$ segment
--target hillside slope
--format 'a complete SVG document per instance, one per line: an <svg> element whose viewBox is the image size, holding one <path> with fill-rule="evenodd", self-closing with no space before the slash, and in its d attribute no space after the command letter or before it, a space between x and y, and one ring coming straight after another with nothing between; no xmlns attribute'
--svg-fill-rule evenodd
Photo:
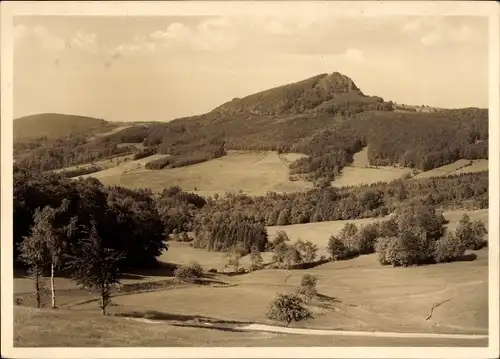
<svg viewBox="0 0 500 359"><path fill-rule="evenodd" d="M94 131L105 126L111 128L113 125L101 119L94 118L90 117L52 113L35 114L15 119L13 125L13 129L14 139L21 139L45 137L50 138L55 138Z"/></svg>
<svg viewBox="0 0 500 359"><path fill-rule="evenodd" d="M222 116L242 114L265 115L302 114L306 113L327 112L333 109L337 104L348 103L348 102L371 105L372 109L376 109L378 104L383 102L382 98L366 96L361 91L350 78L337 72L330 74L322 74L294 83L281 86L247 96L243 98L236 98L214 109L211 113Z"/></svg>

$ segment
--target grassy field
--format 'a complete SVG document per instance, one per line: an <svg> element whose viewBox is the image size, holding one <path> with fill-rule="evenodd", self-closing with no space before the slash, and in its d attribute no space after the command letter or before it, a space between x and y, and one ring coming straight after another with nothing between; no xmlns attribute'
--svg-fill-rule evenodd
<svg viewBox="0 0 500 359"><path fill-rule="evenodd" d="M332 182L332 186L339 187L348 186L367 185L379 182L389 182L393 180L401 178L406 174L412 173L410 168L401 168L386 166L380 166L376 168L369 165L367 147L357 153L353 157L353 162L348 166L343 168L341 175Z"/></svg>
<svg viewBox="0 0 500 359"><path fill-rule="evenodd" d="M483 160L485 159L471 161L462 159L455 162L451 164L443 166L424 172L420 173L413 177L415 179L427 178L445 176L463 173L470 173L486 171L488 170L488 160ZM470 161L473 164L469 165Z"/></svg>
<svg viewBox="0 0 500 359"><path fill-rule="evenodd" d="M225 282L227 286L188 285L166 290L119 296L112 298L115 305L109 308L110 314L133 313L152 319L163 319L165 324L136 323L130 319L112 317L104 319L98 317L99 308L95 302L86 303L52 313L58 320L43 324L43 318L49 312L37 310L16 309L16 344L55 345L52 341L61 341L60 346L71 343L81 345L131 345L126 339L136 326L154 331L160 329L167 332L174 329L168 325L177 323L192 325L204 323L242 325L252 322L274 324L265 317L268 304L278 292L291 292L299 285L301 276L306 273L314 274L318 279L319 298L311 303L310 308L316 315L313 320L291 326L302 328L379 331L487 334L488 317L487 302L487 274L488 268L487 249L477 251L477 260L408 268L381 267L378 263L375 255L369 255L342 262L332 262L307 270L263 270L233 277L218 275L216 279ZM159 345L235 345L215 340L221 332L199 328L184 336L178 328ZM324 340L325 345L334 345L335 341L326 342L326 338L295 336L302 341L300 345L320 345L318 341ZM261 337L262 333L241 333L242 345L253 345L248 336ZM277 343L292 345L294 338L286 335L276 335ZM42 335L41 327L50 333L63 332L72 333L78 330L79 336ZM132 341L152 346L157 337L153 335ZM59 297L71 296L74 302L82 301L82 297L68 291ZM426 320L432 307L441 303L430 319ZM275 345L261 341L258 345Z"/></svg>
<svg viewBox="0 0 500 359"><path fill-rule="evenodd" d="M442 347L463 345L461 340L399 339L352 337L314 336L253 332L226 331L169 325L170 324L151 324L119 317L102 317L94 312L81 312L59 310L54 312L50 310L15 307L14 343L16 347L168 347L213 347L222 346L249 347L326 346L337 346L341 347L358 346L417 346L421 347L436 346ZM487 346L486 340L467 341L467 346Z"/></svg>
<svg viewBox="0 0 500 359"><path fill-rule="evenodd" d="M99 345L192 346L235 345L231 338L238 338L238 343L249 346L310 345L427 345L429 340L412 339L354 338L321 337L302 335L223 331L192 327L201 324L238 326L250 323L275 324L265 317L268 305L278 292L291 292L299 285L301 276L307 273L317 276L319 297L309 305L316 318L292 326L302 328L403 332L484 334L488 327L488 249L481 249L462 261L451 263L405 268L384 267L379 265L376 253L346 261L331 262L306 270L290 270L268 269L235 276L216 274L210 278L212 285L181 284L162 290L120 295L113 298L114 305L109 308L111 315L124 314L162 320L161 324L142 322L122 317L99 318L97 302L85 302L94 297L87 292L77 289L71 280L63 278L57 278L59 312L22 307L16 308L15 334L17 345ZM196 259L207 270L211 268L221 269L227 261L224 253L212 253L190 247L185 243L172 242L169 250L160 257L161 261L180 264ZM326 222L320 223L288 226L284 228L292 239L300 237L313 241L324 250L328 234L339 232L345 222ZM140 283L169 280L171 272L126 275L121 284ZM17 296L31 292L32 283L26 278L15 278L15 291ZM455 211L444 214L450 221L449 227L453 229L463 212ZM457 340L432 340L433 345L465 345ZM469 212L471 218L487 221L487 211ZM133 333L146 333L151 331L150 335L134 335L135 339L129 340ZM72 333L76 331L80 334L59 336L55 333ZM265 253L264 260L269 262L271 254ZM429 319L430 308L437 305ZM246 265L247 258L242 258L242 265ZM187 325L191 327L178 327L173 324ZM278 228L270 227L270 234ZM352 221L358 224L368 222Z"/></svg>
<svg viewBox="0 0 500 359"><path fill-rule="evenodd" d="M150 171L145 169L145 163L167 156L165 155L156 154L135 161L131 160L133 155L122 156L122 157L112 160L108 160L105 162L109 167L102 171L80 176L78 177L85 178L92 177L100 180L104 185L121 185L121 180L123 176L131 172L138 173L149 173ZM148 187L146 184L142 188Z"/></svg>
<svg viewBox="0 0 500 359"><path fill-rule="evenodd" d="M281 159L276 152L261 152L229 151L228 155L223 157L202 163L180 168L157 170L152 171L146 170L141 166L133 167L137 161L127 163L128 173L120 167L87 175L97 178L106 185L120 185L131 188L149 188L155 191L160 191L169 186L178 185L187 191L192 191L203 196L212 196L216 193L223 195L227 192L237 192L241 189L251 195L265 195L268 191L285 192L291 192L312 188L312 184L302 181L290 181L288 177L289 171L287 162ZM151 156L140 161L146 162L151 160Z"/></svg>

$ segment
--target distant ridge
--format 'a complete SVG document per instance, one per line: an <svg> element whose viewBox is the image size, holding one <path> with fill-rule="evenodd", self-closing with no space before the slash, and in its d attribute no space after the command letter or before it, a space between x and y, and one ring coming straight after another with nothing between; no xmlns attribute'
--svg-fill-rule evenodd
<svg viewBox="0 0 500 359"><path fill-rule="evenodd" d="M15 139L44 137L53 138L67 136L80 133L87 133L105 126L114 126L104 120L91 117L53 113L43 113L21 117L14 120L13 125L13 135Z"/></svg>

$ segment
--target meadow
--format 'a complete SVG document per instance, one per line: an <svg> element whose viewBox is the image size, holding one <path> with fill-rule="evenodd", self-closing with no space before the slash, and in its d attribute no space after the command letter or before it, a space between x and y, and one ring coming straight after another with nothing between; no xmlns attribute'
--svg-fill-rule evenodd
<svg viewBox="0 0 500 359"><path fill-rule="evenodd" d="M169 186L178 185L184 190L194 192L204 197L212 196L216 193L223 195L228 192L237 192L241 189L245 193L252 195L265 195L268 191L285 192L293 192L312 188L312 184L304 181L289 181L288 176L288 162L281 159L276 152L267 151L263 152L229 151L228 155L209 161L179 168L156 170L146 170L142 165L156 158L162 157L162 155L151 156L137 161L132 161L108 170L87 175L85 177L94 177L100 180L104 185L119 185L129 188L149 188L154 191L161 191ZM293 158L297 156L291 154L286 157Z"/></svg>
<svg viewBox="0 0 500 359"><path fill-rule="evenodd" d="M460 341L447 339L360 338L266 333L257 331L239 332L243 326L251 324L276 324L265 317L269 302L280 292L293 292L306 272L318 278L318 297L309 305L315 315L315 319L290 325L296 328L422 333L488 334L488 325L488 249L467 253L463 260L451 263L403 268L379 265L376 253L344 261L327 263L305 270L266 269L239 275L228 275L221 272L227 262L225 253L214 253L190 247L188 243L169 242L170 249L161 255L160 262L176 265L196 260L207 270L214 268L220 273L207 273L206 282L199 284L178 283L173 281L171 269L166 266L149 273L124 273L121 284L172 282L168 287L136 292L120 293L112 298L113 304L109 309L111 316L104 319L99 317L99 309L92 295L76 288L75 283L66 278L57 278L59 311L29 308L32 282L26 277L15 278L15 296L24 299L24 306L16 307L15 336L16 345L107 345L192 346L235 345L231 338L238 338L236 342L246 346L313 345L427 345L464 345ZM327 236L338 233L346 222L338 221L268 228L271 239L276 230L285 230L292 240L299 238L310 240L319 246L320 252L326 248ZM454 211L443 214L450 221L447 228L454 229L463 212ZM480 219L487 223L487 210L468 212L471 219ZM66 335L62 338L54 333L64 330L69 333L77 329L83 336ZM132 332L142 333L152 331L146 338L129 339ZM467 340L469 345L486 345L484 340ZM45 325L46 335L39 331L48 317L51 323ZM271 260L271 253L263 253L264 263ZM376 219L349 221L359 225ZM249 265L249 258L243 257L240 264Z"/></svg>

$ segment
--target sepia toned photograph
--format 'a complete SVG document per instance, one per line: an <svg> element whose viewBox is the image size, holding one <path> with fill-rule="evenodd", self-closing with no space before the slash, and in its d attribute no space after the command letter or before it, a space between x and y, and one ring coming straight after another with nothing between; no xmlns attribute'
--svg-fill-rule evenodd
<svg viewBox="0 0 500 359"><path fill-rule="evenodd" d="M223 354L238 357L437 357L432 348L449 357L498 356L498 9L496 2L441 3L379 2L105 2L67 2L2 3L2 315L2 355L9 357L219 357Z"/></svg>

